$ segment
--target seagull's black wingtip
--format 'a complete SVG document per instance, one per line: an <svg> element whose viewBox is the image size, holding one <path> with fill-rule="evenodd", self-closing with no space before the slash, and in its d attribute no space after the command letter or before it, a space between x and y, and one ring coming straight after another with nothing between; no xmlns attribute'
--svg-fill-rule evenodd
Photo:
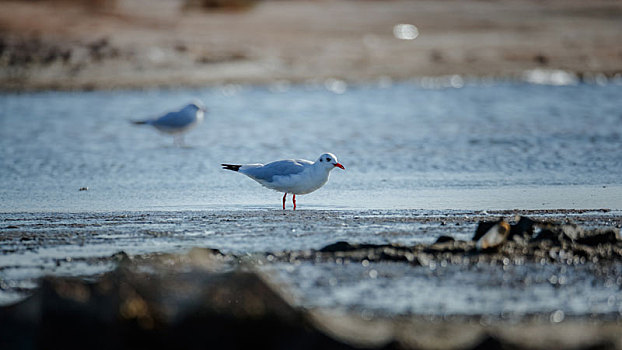
<svg viewBox="0 0 622 350"><path fill-rule="evenodd" d="M221 165L223 168L223 169L235 171L238 172L242 165L225 164L221 164Z"/></svg>

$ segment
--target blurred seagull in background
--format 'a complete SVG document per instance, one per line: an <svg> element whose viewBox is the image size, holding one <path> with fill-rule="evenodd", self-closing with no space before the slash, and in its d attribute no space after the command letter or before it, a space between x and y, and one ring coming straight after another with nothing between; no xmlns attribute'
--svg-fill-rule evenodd
<svg viewBox="0 0 622 350"><path fill-rule="evenodd" d="M178 146L184 146L183 134L196 126L203 121L206 108L200 101L195 101L187 105L180 110L175 112L170 112L158 118L131 122L137 125L150 125L154 127L159 131L165 133L170 134L174 136L174 144Z"/></svg>
<svg viewBox="0 0 622 350"><path fill-rule="evenodd" d="M315 191L324 185L328 180L330 171L337 167L345 170L344 166L339 163L334 155L330 153L323 154L314 162L308 160L296 159L281 160L265 164L245 164L241 165L229 164L221 164L224 169L240 172L266 187L280 192L284 192L283 201L283 210L285 209L286 197L288 193L293 194L293 209L296 210L296 195L306 194Z"/></svg>

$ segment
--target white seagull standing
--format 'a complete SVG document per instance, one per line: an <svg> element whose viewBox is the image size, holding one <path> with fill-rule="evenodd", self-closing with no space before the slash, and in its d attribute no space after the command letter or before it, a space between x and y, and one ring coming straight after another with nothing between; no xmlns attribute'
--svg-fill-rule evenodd
<svg viewBox="0 0 622 350"><path fill-rule="evenodd" d="M158 118L139 121L133 121L134 124L141 125L145 124L155 127L158 131L169 134L174 135L174 143L179 146L183 146L183 134L196 126L203 121L206 108L201 102L197 101L187 105L178 111L168 113Z"/></svg>
<svg viewBox="0 0 622 350"><path fill-rule="evenodd" d="M228 164L221 164L224 169L230 170L242 173L266 187L280 192L284 192L283 201L283 210L285 209L286 197L288 193L293 194L293 209L296 210L296 195L306 194L315 191L324 185L328 180L330 171L337 167L345 170L344 166L339 163L334 155L330 153L325 153L320 156L317 161L313 162L308 160L296 159L281 160L265 164L246 164L242 165Z"/></svg>

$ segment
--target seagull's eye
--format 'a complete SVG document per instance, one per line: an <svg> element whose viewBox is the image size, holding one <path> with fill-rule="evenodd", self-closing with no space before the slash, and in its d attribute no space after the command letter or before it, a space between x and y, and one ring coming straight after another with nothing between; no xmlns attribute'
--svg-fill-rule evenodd
<svg viewBox="0 0 622 350"><path fill-rule="evenodd" d="M326 158L327 161L331 161L331 158Z"/></svg>
<svg viewBox="0 0 622 350"><path fill-rule="evenodd" d="M320 159L320 162L323 162L323 159Z"/></svg>

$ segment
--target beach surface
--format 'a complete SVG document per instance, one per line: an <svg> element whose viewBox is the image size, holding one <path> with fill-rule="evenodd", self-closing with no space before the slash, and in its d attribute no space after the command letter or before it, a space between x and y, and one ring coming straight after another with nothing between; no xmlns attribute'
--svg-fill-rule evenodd
<svg viewBox="0 0 622 350"><path fill-rule="evenodd" d="M181 347L335 349L622 349L622 181L622 3L618 1L523 1L242 1L205 10L191 1L104 0L95 2L65 1L0 1L0 249L0 345L1 349ZM314 160L323 152L334 152L346 170L335 169L324 188L298 198L298 210L280 210L282 194L267 190L246 177L220 168L221 163L266 163L277 159L300 158ZM205 122L187 134L185 147L176 147L170 137L130 123L175 110L197 98L209 106Z"/></svg>

